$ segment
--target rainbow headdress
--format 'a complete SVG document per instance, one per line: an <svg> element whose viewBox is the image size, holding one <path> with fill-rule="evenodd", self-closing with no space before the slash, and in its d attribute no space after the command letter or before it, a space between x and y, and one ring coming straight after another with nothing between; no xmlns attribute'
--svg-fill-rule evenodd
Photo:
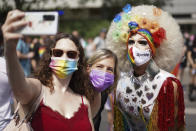
<svg viewBox="0 0 196 131"><path fill-rule="evenodd" d="M148 42L149 45L152 52L153 56L155 55L155 46L153 40L152 35L147 29L139 28L139 26L136 22L132 21L128 23L128 25L130 29L130 34L128 38L132 36L132 34L136 34L137 33L144 37ZM128 42L127 43L128 45Z"/></svg>
<svg viewBox="0 0 196 131"><path fill-rule="evenodd" d="M160 27L157 21L152 21L146 18L144 14L144 16L141 14L134 14L136 13L130 14L132 13L132 9L131 5L127 4L123 9L123 13L116 15L116 18L115 16L114 21L117 25L115 30L114 31L113 39L117 41L119 40L122 41L127 42L129 37L130 37L134 34L137 33L141 35L147 40L150 47L152 51L153 57L155 54L155 49L159 47L163 40L166 39L166 33L164 29L165 28ZM158 15L157 16L161 15L161 10L157 8L155 8L154 11L154 15ZM125 35L128 34L130 35Z"/></svg>
<svg viewBox="0 0 196 131"><path fill-rule="evenodd" d="M116 53L119 60L119 66L121 70L125 71L129 71L131 67L130 68L130 63L127 57L127 46L126 44L131 36L137 33L143 36L147 40L150 47L152 53L153 59L158 66L163 69L169 72L173 70L177 62L179 62L183 47L183 38L178 24L173 17L166 12L155 6L151 5L143 5L132 7L131 5L127 4L120 13L116 15L108 31L106 38L106 47Z"/></svg>

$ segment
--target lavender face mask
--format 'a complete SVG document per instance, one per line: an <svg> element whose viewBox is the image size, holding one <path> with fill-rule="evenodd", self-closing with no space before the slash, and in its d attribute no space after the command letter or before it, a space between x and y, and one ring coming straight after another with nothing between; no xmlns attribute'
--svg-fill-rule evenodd
<svg viewBox="0 0 196 131"><path fill-rule="evenodd" d="M94 87L96 91L101 92L108 88L110 86L114 83L114 75L106 72L104 72L100 70L91 70L90 74L90 78L91 82Z"/></svg>

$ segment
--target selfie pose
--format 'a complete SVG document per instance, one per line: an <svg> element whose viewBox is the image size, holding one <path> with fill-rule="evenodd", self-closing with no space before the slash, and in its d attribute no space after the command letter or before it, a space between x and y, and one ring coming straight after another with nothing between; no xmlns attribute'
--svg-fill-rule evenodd
<svg viewBox="0 0 196 131"><path fill-rule="evenodd" d="M119 64L121 72L120 79L118 83L115 95L116 100L115 113L115 123L114 127L115 131L121 131L128 130L124 123L126 121L131 131L167 131L172 130L179 131L184 130L184 103L183 90L180 82L176 77L169 73L174 67L181 57L183 42L183 38L178 25L174 19L166 12L154 6L141 5L141 6L132 7L129 4L124 7L122 12L116 15L109 29L106 39L106 43L107 47L117 54L119 60Z"/></svg>
<svg viewBox="0 0 196 131"><path fill-rule="evenodd" d="M36 99L38 98L42 99L40 103L38 103L38 108L32 116L31 121L30 119L31 125L34 131L52 131L56 130L61 131L91 131L95 129L92 124L91 113L91 109L88 100L93 96L89 93L91 88L87 89L88 87L88 82L86 72L83 48L77 39L71 35L63 34L65 33L57 34L56 37L55 42L51 44L49 50L46 50L44 57L41 62L40 67L36 75L37 79L33 78L25 78L24 73L17 57L16 52L16 48L18 40L24 36L14 31L25 26L29 23L24 21L23 22L24 13L18 10L14 10L9 12L6 20L2 28L3 32L5 47L5 55L7 64L7 68L8 76L14 94L16 98L21 104L25 111L25 113L29 111L31 106ZM43 95L40 97L38 96Z"/></svg>
<svg viewBox="0 0 196 131"><path fill-rule="evenodd" d="M93 91L94 89L94 101L91 102L91 107L95 131L99 131L99 128L101 120L101 114L103 110L109 94L115 89L117 85L118 75L118 65L117 56L111 51L107 49L102 49L98 50L88 59L87 64L87 72L89 73L90 81L90 86L91 84ZM111 126L112 127L113 127L113 123L112 112L109 112L108 110L108 118L110 118L110 120L108 121Z"/></svg>

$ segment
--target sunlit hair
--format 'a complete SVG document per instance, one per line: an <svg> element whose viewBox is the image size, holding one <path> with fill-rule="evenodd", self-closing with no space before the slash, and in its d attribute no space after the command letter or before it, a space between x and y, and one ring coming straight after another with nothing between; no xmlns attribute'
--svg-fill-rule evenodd
<svg viewBox="0 0 196 131"><path fill-rule="evenodd" d="M69 39L73 41L79 52L78 70L76 70L73 74L69 84L69 86L74 92L80 94L80 95L84 95L88 98L86 99L92 100L94 95L93 93L94 93L92 88L89 88L89 83L88 75L86 72L86 64L85 60L84 51L78 39L72 35L67 34L63 33L60 33L55 36L55 40L53 41L48 41L50 45L48 47L40 63L39 69L36 71L35 76L37 78L41 81L42 84L50 88L51 93L54 91L52 73L52 71L49 65L51 61L51 48L54 48L56 45L57 41L58 41L61 39Z"/></svg>
<svg viewBox="0 0 196 131"><path fill-rule="evenodd" d="M108 88L107 87L106 92L110 93L117 85L118 77L119 73L118 68L118 62L116 54L115 54L111 51L107 49L99 49L101 50L97 50L93 55L93 56L88 59L87 63L88 67L90 67L94 65L96 63L107 58L113 58L115 63L114 68L114 84Z"/></svg>

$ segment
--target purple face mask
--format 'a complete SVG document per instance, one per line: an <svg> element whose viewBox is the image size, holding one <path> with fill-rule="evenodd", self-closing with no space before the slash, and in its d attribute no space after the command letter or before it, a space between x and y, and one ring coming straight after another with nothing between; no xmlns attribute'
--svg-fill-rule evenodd
<svg viewBox="0 0 196 131"><path fill-rule="evenodd" d="M90 74L90 78L91 82L93 85L96 91L101 92L108 88L110 86L114 83L114 75L106 72L104 72L100 70L91 70Z"/></svg>

